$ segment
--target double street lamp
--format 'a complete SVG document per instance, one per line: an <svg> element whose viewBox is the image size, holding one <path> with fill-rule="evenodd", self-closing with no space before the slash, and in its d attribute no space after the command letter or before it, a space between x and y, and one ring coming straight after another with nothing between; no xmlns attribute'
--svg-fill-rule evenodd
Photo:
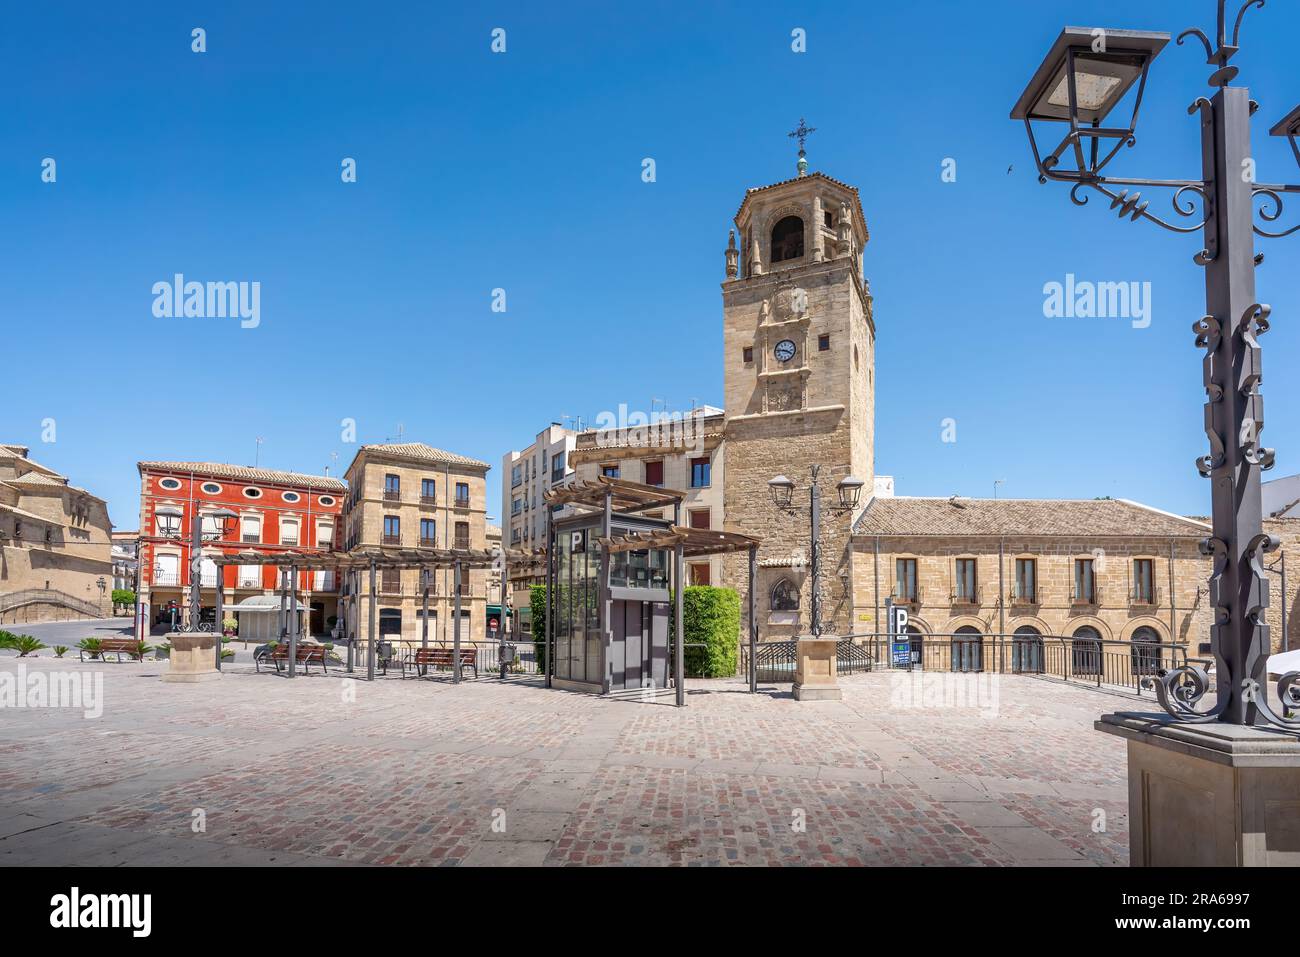
<svg viewBox="0 0 1300 957"><path fill-rule="evenodd" d="M797 515L807 514L810 520L811 564L812 579L810 600L812 621L811 630L813 637L820 637L822 632L820 592L820 550L819 546L822 508L821 493L818 481L821 465L812 465L808 507L792 505L795 483L783 474L773 478L768 483L772 501L777 508L788 514ZM864 482L850 474L837 483L838 505L826 506L827 510L837 515L850 512L858 505Z"/></svg>
<svg viewBox="0 0 1300 957"><path fill-rule="evenodd" d="M1207 673L1196 665L1177 668L1155 680L1161 706L1180 721L1280 726L1300 730L1300 719L1285 718L1287 709L1300 704L1300 671L1283 675L1278 686L1281 709L1269 704L1266 691L1270 628L1261 621L1270 599L1263 558L1280 543L1262 531L1261 472L1273 466L1275 452L1260 445L1263 417L1261 349L1257 338L1268 331L1270 307L1255 300L1255 270L1264 258L1255 254L1254 237L1282 238L1300 229L1268 229L1283 214L1282 194L1300 192L1300 185L1258 183L1251 148L1250 121L1259 107L1246 88L1229 86L1239 71L1228 63L1238 51L1242 21L1251 7L1264 7L1264 0L1248 0L1237 12L1230 28L1224 0L1218 0L1217 45L1200 29L1185 30L1176 40L1199 39L1214 70L1208 81L1214 96L1197 98L1187 110L1201 125L1202 177L1162 180L1113 177L1102 172L1123 148L1135 146L1137 121L1150 65L1171 37L1163 33L1065 28L1010 114L1025 124L1041 182L1053 180L1071 184L1070 200L1081 206L1088 204L1087 190L1102 193L1122 218L1145 220L1177 233L1203 232L1203 247L1193 258L1205 270L1206 314L1193 325L1196 346L1204 350L1205 426L1210 452L1196 461L1199 473L1212 481L1213 533L1201 543L1201 551L1214 559L1209 585L1213 616L1210 646L1217 668L1216 704L1203 712L1196 707L1210 688ZM1174 190L1170 201L1177 217L1201 222L1179 223L1158 217L1134 187ZM1300 107L1296 108L1269 130L1272 136L1287 137L1299 164ZM1063 138L1048 154L1040 151L1034 124L1067 124ZM1111 113L1135 89L1132 113L1124 123L1106 124Z"/></svg>
<svg viewBox="0 0 1300 957"><path fill-rule="evenodd" d="M183 631L196 632L203 630L201 624L202 553L204 541L223 539L230 534L239 515L226 507L201 513L196 503L191 526L190 592L189 599L189 621ZM212 522L214 527L205 532L203 525L205 521ZM220 621L215 626L220 629ZM222 574L218 567L218 575Z"/></svg>

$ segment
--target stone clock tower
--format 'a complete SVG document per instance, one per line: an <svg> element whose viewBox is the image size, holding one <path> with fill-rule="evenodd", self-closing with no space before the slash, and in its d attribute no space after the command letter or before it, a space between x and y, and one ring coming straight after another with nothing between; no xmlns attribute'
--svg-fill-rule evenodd
<svg viewBox="0 0 1300 957"><path fill-rule="evenodd" d="M862 253L869 237L857 189L819 173L807 174L802 151L798 178L746 191L727 250L726 280L723 285L726 440L724 511L729 527L761 538L757 608L762 640L807 633L811 625L811 570L807 520L782 513L771 503L768 480L781 473L796 483L795 504L807 504L812 465L819 464L823 506L838 503L836 484L850 473L866 482L861 505L870 496L874 475L874 325L869 287L862 277ZM846 634L852 629L850 515L833 515L824 509L821 542L821 606L824 632ZM742 557L727 557L723 582L745 595L747 571Z"/></svg>

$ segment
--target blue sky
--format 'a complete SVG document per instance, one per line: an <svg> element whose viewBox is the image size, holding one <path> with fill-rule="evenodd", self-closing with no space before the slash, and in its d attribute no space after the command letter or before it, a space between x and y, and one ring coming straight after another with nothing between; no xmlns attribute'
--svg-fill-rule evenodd
<svg viewBox="0 0 1300 957"><path fill-rule="evenodd" d="M1166 30L1215 26L1213 1L1048 0L983 4L941 0L911 3L471 4L61 3L9 5L0 35L0 280L5 362L0 439L33 445L33 455L107 498L117 526L136 527L139 458L207 459L252 464L259 435L263 466L340 475L356 448L340 441L340 419L356 418L361 443L404 435L494 463L553 419L652 403L722 402L721 251L744 189L793 176L796 150L784 134L807 116L811 168L859 186L871 236L865 259L878 324L876 463L902 494L988 496L999 478L1003 497L1125 496L1179 512L1206 513L1209 490L1192 465L1202 452L1200 358L1189 327L1204 311L1198 240L1117 219L1098 197L1082 210L1060 184L1038 185L1023 130L1007 113L1063 24ZM1170 178L1200 175L1196 123L1184 112L1209 74L1199 46L1168 47L1154 65L1135 146L1112 167L1118 175ZM1300 99L1292 42L1300 23L1295 3L1274 0L1247 15L1237 66L1262 107L1254 129L1260 181L1300 180L1287 146L1264 133ZM1266 443L1278 449L1276 476L1298 472L1296 362L1300 239L1263 241L1258 295L1274 306L1274 329L1265 340ZM155 319L151 286L180 272L192 279L260 281L261 326L242 330L235 319ZM1045 319L1042 287L1070 273L1083 280L1151 282L1152 324L1143 330L1121 319ZM341 158L357 159L358 182L340 182ZM507 53L490 53L492 28L507 30ZM191 28L207 30L207 53L191 53ZM41 183L42 158L57 159L57 183ZM793 28L807 30L807 53L791 52ZM656 159L657 182L641 182L642 158ZM957 419L957 442L941 442L941 421ZM493 288L506 289L507 312L490 311ZM57 420L57 442L41 443L44 418ZM941 182L944 159L957 160L957 182Z"/></svg>

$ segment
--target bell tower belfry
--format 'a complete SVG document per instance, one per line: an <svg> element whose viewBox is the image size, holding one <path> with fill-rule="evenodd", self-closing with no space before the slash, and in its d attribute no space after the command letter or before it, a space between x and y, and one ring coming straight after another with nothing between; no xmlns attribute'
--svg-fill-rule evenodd
<svg viewBox="0 0 1300 957"><path fill-rule="evenodd" d="M726 439L724 509L729 527L761 538L757 608L762 639L806 634L811 624L808 522L780 512L770 500L768 481L779 474L789 476L799 490L796 500L806 504L811 465L819 464L822 501L836 502L836 484L850 473L865 482L864 505L874 479L874 325L869 284L862 278L863 250L869 238L857 189L819 172L808 173L802 137L797 178L747 190L735 219L735 238L729 239L723 296ZM822 516L821 603L824 632L846 634L851 625L850 516ZM744 592L746 570L739 559L725 566L726 584Z"/></svg>

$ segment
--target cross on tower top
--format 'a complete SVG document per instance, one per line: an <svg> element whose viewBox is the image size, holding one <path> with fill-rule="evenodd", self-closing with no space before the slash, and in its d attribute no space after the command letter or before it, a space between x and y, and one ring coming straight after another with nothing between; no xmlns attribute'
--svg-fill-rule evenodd
<svg viewBox="0 0 1300 957"><path fill-rule="evenodd" d="M806 176L807 166L805 146L807 136L816 131L816 128L806 126L806 120L801 116L799 126L787 134L791 138L797 138L799 142L799 148L798 171L800 176Z"/></svg>

